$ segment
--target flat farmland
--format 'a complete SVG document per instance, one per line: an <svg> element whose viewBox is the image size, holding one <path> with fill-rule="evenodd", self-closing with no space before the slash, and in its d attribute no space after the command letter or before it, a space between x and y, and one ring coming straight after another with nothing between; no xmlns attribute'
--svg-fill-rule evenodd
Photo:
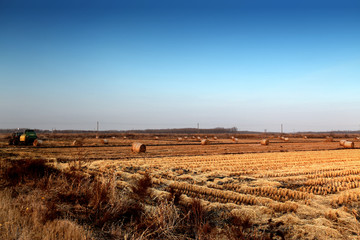
<svg viewBox="0 0 360 240"><path fill-rule="evenodd" d="M271 239L359 239L360 233L360 174L360 150L355 140L355 149L345 149L339 145L340 138L335 138L331 141L326 141L324 137L314 137L305 139L301 137L291 137L286 141L273 137L269 137L270 145L260 145L261 136L253 136L249 138L238 137L236 141L227 137L207 138L211 141L209 145L201 145L197 137L185 136L179 141L176 136L166 135L156 139L152 136L113 137L103 136L99 138L74 136L42 136L43 142L41 146L8 146L4 135L1 140L0 151L2 161L13 161L27 159L43 159L50 165L64 172L68 172L76 166L76 170L85 176L102 179L106 182L110 179L119 191L131 191L133 183L146 176L151 177L150 206L155 207L167 200L170 196L175 195L179 205L191 208L193 199L197 199L207 212L217 213L214 225L215 230L209 232L211 239L234 239L223 232L225 227L219 223L227 213L249 222L250 226L242 230L243 238L267 236ZM145 153L131 153L132 142L142 142L147 148ZM74 140L78 140L78 146L73 146ZM108 139L105 145L103 139Z"/></svg>
<svg viewBox="0 0 360 240"><path fill-rule="evenodd" d="M269 139L270 144L265 146L260 144L261 138L259 135L251 138L239 138L235 141L229 138L219 138L215 140L209 136L210 145L201 145L200 140L194 139L190 137L178 141L176 136L167 135L155 140L153 136L136 136L131 139L121 137L111 138L102 138L74 136L40 136L40 139L44 139L42 145L38 147L28 146L8 146L6 139L4 134L0 140L0 150L6 154L17 154L35 157L58 159L73 159L75 155L81 155L88 160L96 160L107 159L112 160L134 158L180 156L192 156L222 154L236 154L251 153L274 152L331 150L344 149L338 144L341 138L335 139L331 142L327 142L325 138L318 138L304 139L299 137L295 138L291 138L287 141L282 140L275 137ZM131 143L138 142L145 144L147 149L144 154L135 154L131 152ZM354 139L349 140L354 141L356 147L360 147L360 140ZM81 142L81 146L74 146L72 142L76 141ZM106 139L108 143L104 144L102 139ZM356 145L359 141L359 146Z"/></svg>

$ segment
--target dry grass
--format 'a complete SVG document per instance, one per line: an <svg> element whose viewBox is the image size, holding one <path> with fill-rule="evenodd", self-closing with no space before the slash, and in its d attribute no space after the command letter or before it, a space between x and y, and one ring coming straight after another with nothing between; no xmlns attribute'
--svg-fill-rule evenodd
<svg viewBox="0 0 360 240"><path fill-rule="evenodd" d="M23 160L2 162L1 176L2 180L0 195L0 239L112 239L116 238L125 239L182 239L186 238L207 239L215 239L227 235L232 236L232 229L224 226L224 220L219 224L219 210L206 210L201 202L195 199L191 200L189 205L180 205L179 196L175 192L166 199L159 201L154 201L151 194L152 180L148 172L132 183L130 189L118 189L115 179L115 175L104 177L84 175L80 170L70 169L66 172L61 172L51 167L45 161ZM219 233L219 229L226 229L226 233ZM228 220L234 219L232 215L227 215ZM18 181L14 181L16 175Z"/></svg>
<svg viewBox="0 0 360 240"><path fill-rule="evenodd" d="M128 135L129 140L118 137L105 146L97 139L84 139L84 147L50 147L59 143L46 138L46 147L0 148L0 239L224 239L352 239L360 234L359 213L360 190L359 163L360 151L356 149L329 151L287 152L241 154L219 154L220 149L247 149L252 152L276 149L283 146L283 150L292 149L287 146L301 146L296 141L305 140L292 138L286 143L272 138L272 144L265 148L259 144L259 139L238 139L240 144L234 144L228 136L205 148L196 141L189 138L185 144L180 145L173 136L169 141L163 136L158 140L143 141L150 144L146 158L132 153L129 146L137 136ZM339 142L328 142L308 136L309 145L339 147ZM73 139L68 138L62 144L70 146ZM117 144L124 144L123 148L116 147ZM205 155L195 153L205 151ZM156 142L161 146L150 145ZM166 140L173 144L169 147ZM171 154L175 157L163 157Z"/></svg>

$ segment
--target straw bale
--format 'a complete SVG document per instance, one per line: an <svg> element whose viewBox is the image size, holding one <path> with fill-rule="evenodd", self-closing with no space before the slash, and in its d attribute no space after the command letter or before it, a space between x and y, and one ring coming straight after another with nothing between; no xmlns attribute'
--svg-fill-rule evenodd
<svg viewBox="0 0 360 240"><path fill-rule="evenodd" d="M333 142L333 137L331 136L327 136L325 141L328 142Z"/></svg>
<svg viewBox="0 0 360 240"><path fill-rule="evenodd" d="M269 145L269 140L267 139L262 139L261 141L261 145Z"/></svg>
<svg viewBox="0 0 360 240"><path fill-rule="evenodd" d="M354 148L354 142L349 141L345 141L343 145L344 148Z"/></svg>
<svg viewBox="0 0 360 240"><path fill-rule="evenodd" d="M344 146L344 143L348 140L340 140L339 142L340 146Z"/></svg>
<svg viewBox="0 0 360 240"><path fill-rule="evenodd" d="M38 147L36 146L41 146L43 143L43 141L41 140L35 139L33 143L33 146Z"/></svg>
<svg viewBox="0 0 360 240"><path fill-rule="evenodd" d="M210 143L211 142L207 139L202 139L201 141L201 145L209 145Z"/></svg>
<svg viewBox="0 0 360 240"><path fill-rule="evenodd" d="M136 142L132 144L132 146L131 151L134 152L138 153L142 152L146 152L146 147L145 145L141 143Z"/></svg>
<svg viewBox="0 0 360 240"><path fill-rule="evenodd" d="M81 140L75 140L72 142L72 146L82 146L83 145L83 141Z"/></svg>

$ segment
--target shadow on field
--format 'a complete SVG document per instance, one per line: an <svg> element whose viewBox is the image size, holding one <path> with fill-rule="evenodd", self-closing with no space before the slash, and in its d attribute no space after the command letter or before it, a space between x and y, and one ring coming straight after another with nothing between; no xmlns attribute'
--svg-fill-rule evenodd
<svg viewBox="0 0 360 240"><path fill-rule="evenodd" d="M152 179L148 173L135 180L127 187L117 187L115 174L107 177L86 175L78 168L63 172L49 165L43 160L7 160L0 163L1 186L0 197L1 204L6 207L0 209L0 215L4 222L11 222L13 226L0 230L0 239L18 239L19 235L23 239L54 239L55 235L57 239L271 239L275 236L283 238L284 234L281 230L281 224L265 231L259 231L248 216L235 216L225 209L216 209L208 210L202 205L200 200L193 199L185 205L180 203L181 196L171 189L167 198L163 200L157 200L151 197L152 185Z"/></svg>

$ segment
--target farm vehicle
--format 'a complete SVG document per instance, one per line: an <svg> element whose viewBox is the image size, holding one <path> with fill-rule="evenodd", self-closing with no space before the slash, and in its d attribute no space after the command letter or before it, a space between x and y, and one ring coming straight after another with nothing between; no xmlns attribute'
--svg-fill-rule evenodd
<svg viewBox="0 0 360 240"><path fill-rule="evenodd" d="M27 129L23 132L19 131L12 133L12 134L9 140L9 145L31 145L37 138L36 132L35 131L30 129Z"/></svg>

